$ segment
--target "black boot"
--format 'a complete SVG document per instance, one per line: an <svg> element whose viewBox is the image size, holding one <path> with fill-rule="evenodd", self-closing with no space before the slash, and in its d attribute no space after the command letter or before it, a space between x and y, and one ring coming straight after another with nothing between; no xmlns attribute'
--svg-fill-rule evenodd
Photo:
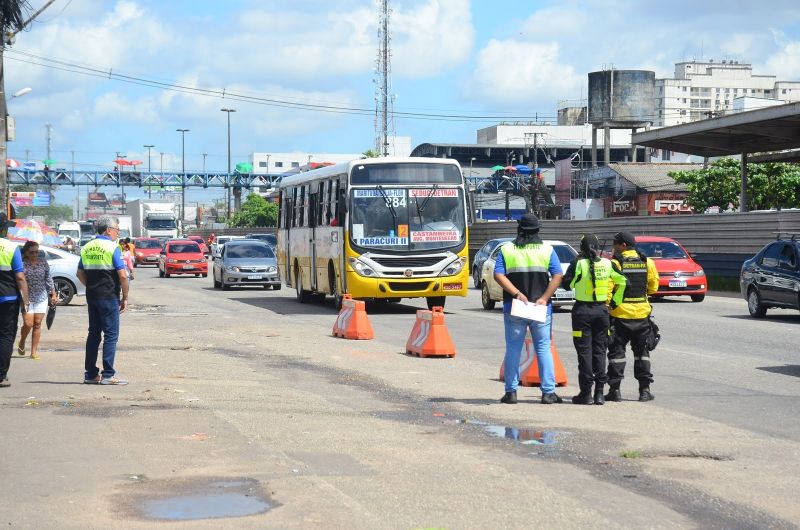
<svg viewBox="0 0 800 530"><path fill-rule="evenodd" d="M595 386L594 397L593 401L595 405L604 405L605 401L603 391L603 385L599 384Z"/></svg>
<svg viewBox="0 0 800 530"><path fill-rule="evenodd" d="M555 392L550 393L542 394L541 400L541 404L547 404L547 405L555 403L561 403L563 402L562 398L558 396Z"/></svg>
<svg viewBox="0 0 800 530"><path fill-rule="evenodd" d="M649 387L641 387L639 391L639 401L641 402L652 401L654 398L653 394L651 394Z"/></svg>
<svg viewBox="0 0 800 530"><path fill-rule="evenodd" d="M508 404L517 404L517 393L518 392L515 391L511 392L506 392L502 398L500 400L501 403Z"/></svg>
<svg viewBox="0 0 800 530"><path fill-rule="evenodd" d="M589 390L581 390L579 394L572 397L572 403L579 405L590 405L593 403L591 393Z"/></svg>
<svg viewBox="0 0 800 530"><path fill-rule="evenodd" d="M615 385L611 385L608 393L604 397L605 401L622 402L621 392L618 384Z"/></svg>

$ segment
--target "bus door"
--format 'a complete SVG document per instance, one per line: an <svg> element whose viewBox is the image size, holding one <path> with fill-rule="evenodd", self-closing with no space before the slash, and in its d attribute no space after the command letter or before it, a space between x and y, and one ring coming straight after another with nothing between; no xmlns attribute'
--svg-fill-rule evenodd
<svg viewBox="0 0 800 530"><path fill-rule="evenodd" d="M319 218L320 206L319 187L317 182L313 182L309 184L308 218L310 261L310 290L314 291L318 291L317 281L318 275L317 266L317 229Z"/></svg>
<svg viewBox="0 0 800 530"><path fill-rule="evenodd" d="M282 202L284 206L284 216L285 238L283 242L284 258L284 272L287 286L293 286L293 282L291 262L291 236L292 230L295 220L295 204L297 188L293 188L284 189L284 196Z"/></svg>

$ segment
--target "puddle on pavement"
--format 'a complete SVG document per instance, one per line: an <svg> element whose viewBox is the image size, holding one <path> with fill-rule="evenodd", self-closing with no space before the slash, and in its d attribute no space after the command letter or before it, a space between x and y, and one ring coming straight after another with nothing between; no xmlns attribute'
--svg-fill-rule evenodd
<svg viewBox="0 0 800 530"><path fill-rule="evenodd" d="M265 512L275 507L264 495L257 481L252 479L240 480L216 480L199 485L179 494L165 497L147 499L140 503L140 514L147 519L180 521L249 516Z"/></svg>
<svg viewBox="0 0 800 530"><path fill-rule="evenodd" d="M509 439L520 443L524 445L535 445L552 446L556 445L557 431L542 431L530 429L520 429L508 426L492 425L485 425L484 428L486 432L495 437Z"/></svg>

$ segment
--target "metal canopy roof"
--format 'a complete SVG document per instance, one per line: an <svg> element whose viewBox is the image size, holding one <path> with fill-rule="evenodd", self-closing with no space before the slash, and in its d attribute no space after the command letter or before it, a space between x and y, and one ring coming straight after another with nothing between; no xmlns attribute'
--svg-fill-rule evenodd
<svg viewBox="0 0 800 530"><path fill-rule="evenodd" d="M800 102L750 111L633 134L632 144L707 157L724 156L744 153L771 152L796 148L800 148Z"/></svg>

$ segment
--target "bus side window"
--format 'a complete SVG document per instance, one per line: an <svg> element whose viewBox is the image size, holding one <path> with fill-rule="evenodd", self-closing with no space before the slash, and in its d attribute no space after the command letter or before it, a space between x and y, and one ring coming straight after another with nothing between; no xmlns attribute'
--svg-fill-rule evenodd
<svg viewBox="0 0 800 530"><path fill-rule="evenodd" d="M335 187L336 207L335 218L339 226L344 226L346 210L346 190L341 180L337 180Z"/></svg>
<svg viewBox="0 0 800 530"><path fill-rule="evenodd" d="M297 194L298 190L295 186L292 190L292 200L289 206L291 209L291 227L297 227L298 223L297 218L298 220L297 211L298 205Z"/></svg>
<svg viewBox="0 0 800 530"><path fill-rule="evenodd" d="M333 207L331 203L331 194L333 186L333 180L327 180L324 185L325 186L324 223L325 225L330 226L332 218L332 211Z"/></svg>
<svg viewBox="0 0 800 530"><path fill-rule="evenodd" d="M305 213L306 209L305 207L306 195L306 186L304 185L300 187L300 197L298 203L298 217L297 226L301 227L305 225L304 220Z"/></svg>

